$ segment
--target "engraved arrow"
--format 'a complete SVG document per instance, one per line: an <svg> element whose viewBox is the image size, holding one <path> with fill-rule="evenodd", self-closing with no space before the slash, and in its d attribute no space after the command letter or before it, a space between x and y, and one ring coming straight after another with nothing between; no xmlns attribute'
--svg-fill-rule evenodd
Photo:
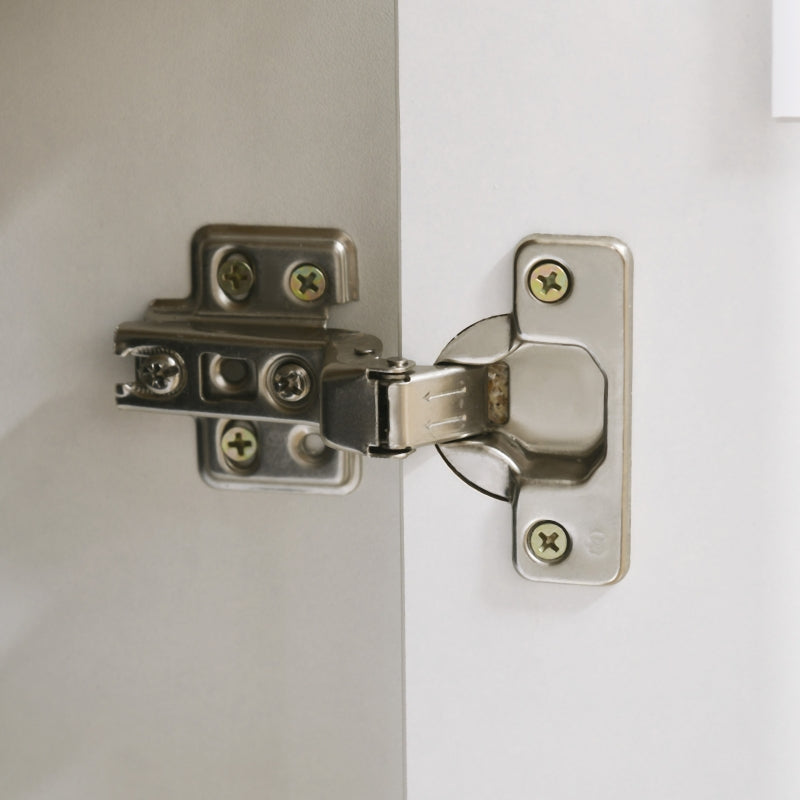
<svg viewBox="0 0 800 800"><path fill-rule="evenodd" d="M428 422L425 427L430 431L433 428L444 425L456 423L461 423L465 422L467 418L466 415L461 415L438 421L434 422Z"/></svg>
<svg viewBox="0 0 800 800"><path fill-rule="evenodd" d="M451 391L434 394L427 392L422 398L429 402L441 398L455 395L466 394L467 388L465 384L461 384L461 388Z"/></svg>

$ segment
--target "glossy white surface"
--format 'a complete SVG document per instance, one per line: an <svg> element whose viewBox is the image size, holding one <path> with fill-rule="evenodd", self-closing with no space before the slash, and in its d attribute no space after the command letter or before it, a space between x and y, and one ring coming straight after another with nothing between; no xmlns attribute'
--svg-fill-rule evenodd
<svg viewBox="0 0 800 800"><path fill-rule="evenodd" d="M793 118L800 117L800 2L796 0L772 0L773 29L772 34L772 113L774 117Z"/></svg>
<svg viewBox="0 0 800 800"><path fill-rule="evenodd" d="M365 327L395 349L398 325L395 29L392 3L205 1L110 3L81 0L69 3L4 2L0 11L0 237L2 368L0 406L0 794L6 800L26 798L325 798L401 798L402 744L399 469L389 462L371 464L360 490L347 498L220 492L205 487L197 472L193 423L188 419L115 410L114 383L130 376L131 365L113 356L113 326L138 316L152 297L182 297L189 288L189 238L198 226L210 222L339 226L351 233L359 248L362 302L336 311L335 323Z"/></svg>
<svg viewBox="0 0 800 800"><path fill-rule="evenodd" d="M796 476L800 474L797 352L800 285L800 129L770 119L770 18L762 2L639 4L508 0L480 7L425 0L400 0L399 15L404 353L424 364L453 334L482 317L511 310L513 248L532 232L612 234L629 243L634 255L633 497L631 570L619 585L603 588L539 585L518 578L511 563L510 507L478 494L443 466L434 452L407 460L405 484L405 597L408 797L413 800L539 797L554 800L630 798L797 798L800 788L796 755L800 744L800 600Z"/></svg>

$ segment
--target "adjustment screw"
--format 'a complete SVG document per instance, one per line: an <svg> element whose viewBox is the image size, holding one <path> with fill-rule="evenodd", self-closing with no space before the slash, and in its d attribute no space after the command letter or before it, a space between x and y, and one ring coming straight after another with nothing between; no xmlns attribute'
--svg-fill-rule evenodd
<svg viewBox="0 0 800 800"><path fill-rule="evenodd" d="M307 368L296 362L283 362L276 367L271 376L271 383L272 391L279 400L288 403L299 403L310 394L312 382L311 376Z"/></svg>
<svg viewBox="0 0 800 800"><path fill-rule="evenodd" d="M556 522L545 521L534 524L529 530L525 537L525 545L529 555L537 561L553 564L561 561L567 557L571 548L571 540L565 528Z"/></svg>
<svg viewBox="0 0 800 800"><path fill-rule="evenodd" d="M142 387L148 392L162 397L178 393L183 387L185 376L185 372L182 361L178 355L170 352L160 352L148 355L142 358L138 366L137 373L138 380Z"/></svg>
<svg viewBox="0 0 800 800"><path fill-rule="evenodd" d="M217 281L219 286L228 297L236 301L242 301L247 298L255 283L255 276L252 268L246 259L238 254L233 254L226 257L221 263L217 272Z"/></svg>
<svg viewBox="0 0 800 800"><path fill-rule="evenodd" d="M258 443L255 431L245 425L235 424L227 427L221 437L220 446L226 461L232 468L246 468L254 462L258 453Z"/></svg>
<svg viewBox="0 0 800 800"><path fill-rule="evenodd" d="M401 375L412 371L416 365L414 361L400 356L391 356L386 358L387 366L382 371L391 375Z"/></svg>
<svg viewBox="0 0 800 800"><path fill-rule="evenodd" d="M290 279L290 287L293 295L299 300L309 302L319 299L325 293L326 287L326 279L324 274L320 269L313 265L309 264L304 264L293 268Z"/></svg>
<svg viewBox="0 0 800 800"><path fill-rule="evenodd" d="M528 280L529 289L535 298L546 303L553 303L562 300L568 293L570 286L570 278L568 273L562 265L552 261L547 261L539 264L531 271Z"/></svg>

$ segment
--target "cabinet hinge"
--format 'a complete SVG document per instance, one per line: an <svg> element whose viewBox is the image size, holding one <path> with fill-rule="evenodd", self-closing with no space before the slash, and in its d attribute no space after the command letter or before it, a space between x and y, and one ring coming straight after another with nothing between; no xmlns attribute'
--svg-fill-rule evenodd
<svg viewBox="0 0 800 800"><path fill-rule="evenodd" d="M473 487L514 504L514 564L525 578L570 583L608 583L619 579L627 569L630 399L630 321L632 260L626 246L613 238L533 236L519 244L514 265L514 310L509 314L481 320L451 340L433 366L419 366L402 357L383 357L381 340L369 334L327 328L329 306L358 299L356 252L352 239L339 230L211 225L196 231L191 244L192 292L186 300L155 300L142 321L121 324L116 333L117 354L134 357L134 379L116 387L119 406L187 414L196 417L200 473L213 487L343 493L357 487L363 456L405 456L420 446L435 445L452 469Z"/></svg>

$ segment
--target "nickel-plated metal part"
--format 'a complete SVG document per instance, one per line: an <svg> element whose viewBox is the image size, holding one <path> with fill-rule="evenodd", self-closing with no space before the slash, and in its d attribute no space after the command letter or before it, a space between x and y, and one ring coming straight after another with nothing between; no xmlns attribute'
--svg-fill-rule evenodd
<svg viewBox="0 0 800 800"><path fill-rule="evenodd" d="M156 353L169 352L183 367L180 389L159 396L145 387L140 377L117 386L117 404L122 407L192 415L196 420L200 472L207 483L218 488L269 489L324 493L347 493L360 481L361 465L358 455L325 446L314 453L302 445L305 437L320 435L320 404L314 384L299 403L274 396L268 379L275 366L289 360L302 365L311 374L319 375L325 363L344 352L355 360L354 349L380 351L381 341L372 335L327 329L328 306L357 299L356 249L351 239L339 230L214 225L201 228L193 237L191 248L192 292L186 299L153 301L143 320L121 324L116 333L116 353L135 357L136 364ZM299 304L288 288L288 277L297 264L317 263L326 276L325 298L317 303ZM232 423L247 423L258 445L259 456L244 467L221 448L222 438ZM245 259L255 274L245 303L231 297L219 283L220 268L230 258Z"/></svg>
<svg viewBox="0 0 800 800"><path fill-rule="evenodd" d="M435 445L452 470L475 488L513 504L514 559L517 570L527 579L567 583L602 584L617 581L627 570L629 552L631 256L624 244L611 238L534 236L522 241L515 256L514 308L510 314L484 319L463 331L446 346L433 366L419 366L403 356L381 357L381 341L367 334L326 328L328 305L357 298L355 248L346 234L332 230L210 226L197 232L192 243L192 294L185 300L155 300L142 321L121 324L116 335L117 353L136 357L135 381L117 386L117 403L122 406L189 414L197 418L199 467L206 482L220 488L262 488L341 493L351 491L359 481L362 455L404 457L420 446Z"/></svg>
<svg viewBox="0 0 800 800"><path fill-rule="evenodd" d="M151 348L144 352L140 352L136 371L137 382L128 388L142 397L154 397L165 400L179 393L186 384L186 372L184 362L178 354L163 348Z"/></svg>
<svg viewBox="0 0 800 800"><path fill-rule="evenodd" d="M290 358L280 362L275 365L270 374L269 384L274 395L280 402L291 404L303 402L310 395L312 388L312 377L309 369L304 365Z"/></svg>
<svg viewBox="0 0 800 800"><path fill-rule="evenodd" d="M404 456L421 446L463 438L482 433L490 427L487 367L450 365L417 368L411 361L399 367L395 359L376 359L368 363L334 363L326 366L322 379L322 435L330 445L367 454Z"/></svg>
<svg viewBox="0 0 800 800"><path fill-rule="evenodd" d="M539 235L524 240L516 250L514 312L482 321L465 330L447 345L438 358L438 363L485 364L501 362L509 364L509 423L473 437L439 445L439 451L454 471L473 486L513 504L514 562L520 574L529 579L564 583L611 584L625 575L629 562L632 257L626 245L608 237L567 237ZM526 537L532 525L541 520L556 520L569 532L572 548L569 558L554 564L530 558ZM566 264L571 278L569 295L561 303L542 303L530 292L530 277L537 264Z"/></svg>

